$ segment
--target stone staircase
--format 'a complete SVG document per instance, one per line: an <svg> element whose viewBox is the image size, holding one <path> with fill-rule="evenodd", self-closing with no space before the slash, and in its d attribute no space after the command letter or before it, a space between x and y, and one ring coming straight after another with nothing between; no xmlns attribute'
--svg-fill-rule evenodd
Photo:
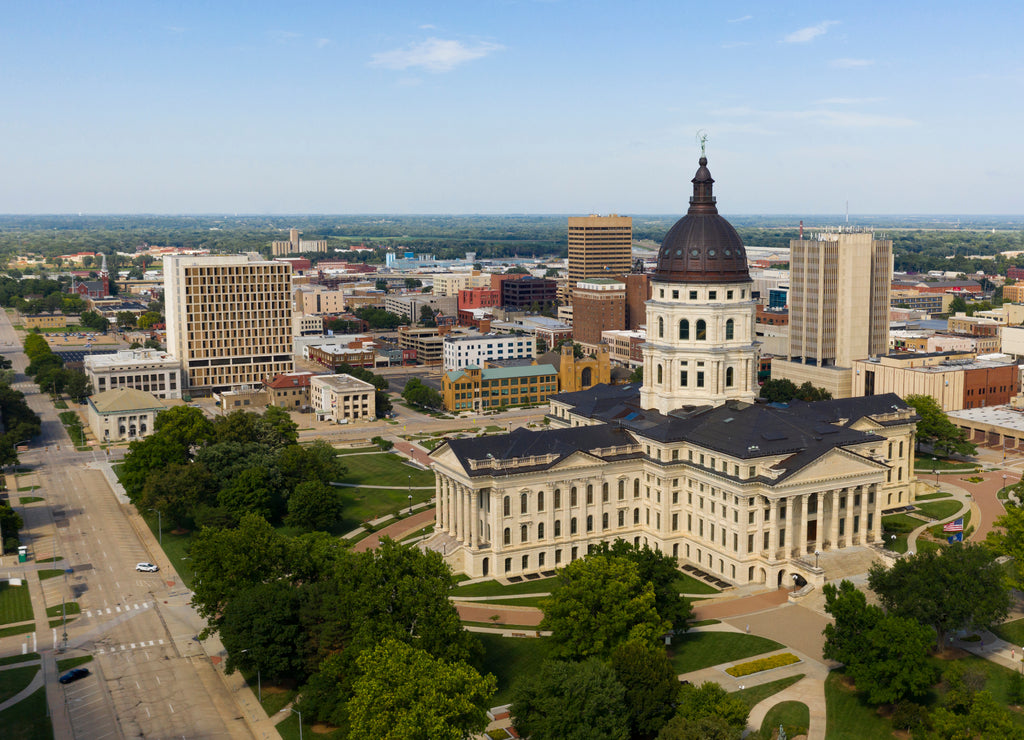
<svg viewBox="0 0 1024 740"><path fill-rule="evenodd" d="M855 546L836 551L824 552L819 558L819 566L824 570L825 580L829 582L866 574L873 563L880 558L875 548L864 546Z"/></svg>

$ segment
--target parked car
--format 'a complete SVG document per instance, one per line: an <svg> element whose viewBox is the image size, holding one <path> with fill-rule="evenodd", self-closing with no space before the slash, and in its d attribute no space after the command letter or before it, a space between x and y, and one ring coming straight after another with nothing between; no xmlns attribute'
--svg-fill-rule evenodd
<svg viewBox="0 0 1024 740"><path fill-rule="evenodd" d="M136 565L136 571L145 572L155 572L159 571L158 566L154 564L146 562L141 562Z"/></svg>
<svg viewBox="0 0 1024 740"><path fill-rule="evenodd" d="M75 681L90 675L90 671L85 668L75 668L58 677L61 684L68 684Z"/></svg>

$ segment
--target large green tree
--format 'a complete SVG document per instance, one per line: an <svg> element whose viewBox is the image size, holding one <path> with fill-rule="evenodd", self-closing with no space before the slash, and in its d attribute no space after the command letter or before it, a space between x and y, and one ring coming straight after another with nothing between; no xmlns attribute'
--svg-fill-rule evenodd
<svg viewBox="0 0 1024 740"><path fill-rule="evenodd" d="M257 670L266 678L292 678L303 673L303 657L299 649L303 641L302 626L300 619L301 600L300 591L287 582L276 581L253 585L237 593L226 603L219 630L221 639L228 652L226 669L229 674L236 669Z"/></svg>
<svg viewBox="0 0 1024 740"><path fill-rule="evenodd" d="M496 680L492 675L482 676L465 662L446 662L398 640L387 639L360 655L356 663L361 675L354 681L352 698L349 702L349 737L353 740L376 738L383 740L460 740L483 730L488 724L487 709L496 689Z"/></svg>
<svg viewBox="0 0 1024 740"><path fill-rule="evenodd" d="M528 737L532 740L627 740L630 736L625 703L625 690L607 663L597 658L592 658L579 662L569 662L556 660L545 660L538 671L520 678L513 690L512 714L514 726L521 737Z"/></svg>
<svg viewBox="0 0 1024 740"><path fill-rule="evenodd" d="M667 720L674 714L680 689L678 677L663 647L654 647L633 642L627 642L620 645L612 652L610 664L618 681L625 688L625 703L631 738L638 740L648 740L655 737Z"/></svg>
<svg viewBox="0 0 1024 740"><path fill-rule="evenodd" d="M911 619L892 615L885 615L860 639L860 651L848 665L847 672L859 689L865 692L868 702L874 704L886 704L895 703L909 697L922 697L929 691L935 679L935 671L928 654L934 639L931 629Z"/></svg>
<svg viewBox="0 0 1024 740"><path fill-rule="evenodd" d="M906 403L914 408L918 415L916 442L918 446L929 445L940 455L958 454L963 455L974 455L977 451L976 446L968 441L966 431L953 424L934 398L927 395L909 395L904 399Z"/></svg>
<svg viewBox="0 0 1024 740"><path fill-rule="evenodd" d="M660 617L670 622L676 632L686 631L687 622L692 616L692 605L680 593L676 582L680 575L675 558L647 545L634 544L622 539L616 539L613 543L603 542L593 550L593 554L601 554L625 559L637 564L640 581L651 583L655 594L655 606Z"/></svg>
<svg viewBox="0 0 1024 740"><path fill-rule="evenodd" d="M926 551L898 560L889 569L877 562L869 571L869 584L888 613L912 619L935 630L940 645L944 644L947 632L959 629L986 629L1006 618L1010 605L1010 595L1001 569L995 561L992 551L981 545L966 544L948 547L939 552Z"/></svg>
<svg viewBox="0 0 1024 740"><path fill-rule="evenodd" d="M1010 560L1008 566L1013 584L1017 589L1024 589L1024 507L1007 503L1005 513L995 521L996 527L987 534L986 545L999 555L1009 556ZM1020 487L1016 487L1018 496L1021 496Z"/></svg>
<svg viewBox="0 0 1024 740"><path fill-rule="evenodd" d="M542 604L544 615L541 628L552 631L553 655L577 659L592 656L608 657L617 645L630 640L653 646L672 626L658 614L654 586L641 579L638 565L628 559L603 555L592 555L572 562L557 573L550 595Z"/></svg>
<svg viewBox="0 0 1024 740"><path fill-rule="evenodd" d="M336 488L316 480L301 482L294 489L288 499L288 523L306 529L328 530L336 524L342 516L343 506L340 491Z"/></svg>

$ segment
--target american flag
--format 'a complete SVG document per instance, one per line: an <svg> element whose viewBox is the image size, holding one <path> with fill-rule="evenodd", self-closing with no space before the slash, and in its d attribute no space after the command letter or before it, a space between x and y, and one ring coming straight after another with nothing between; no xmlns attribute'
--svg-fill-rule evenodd
<svg viewBox="0 0 1024 740"><path fill-rule="evenodd" d="M943 531L955 533L956 532L962 532L964 528L963 517L954 521L948 523L943 526Z"/></svg>

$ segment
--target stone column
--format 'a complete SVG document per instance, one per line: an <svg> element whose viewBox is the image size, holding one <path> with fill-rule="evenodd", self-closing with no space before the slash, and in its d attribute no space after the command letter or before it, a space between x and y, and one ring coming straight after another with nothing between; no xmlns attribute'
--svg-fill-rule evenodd
<svg viewBox="0 0 1024 740"><path fill-rule="evenodd" d="M453 535L457 541L462 542L464 530L463 525L463 519L462 486L459 482L454 484L453 499L454 503L453 510L454 527L453 528Z"/></svg>
<svg viewBox="0 0 1024 740"><path fill-rule="evenodd" d="M755 539L753 552L760 552L764 549L763 545L764 521L764 506L760 495L755 495L753 498L755 510Z"/></svg>
<svg viewBox="0 0 1024 740"><path fill-rule="evenodd" d="M846 511L845 538L844 543L846 547L850 547L853 543L853 524L854 510L853 504L854 488L846 488Z"/></svg>
<svg viewBox="0 0 1024 740"><path fill-rule="evenodd" d="M462 515L463 519L462 536L462 540L464 544L469 545L471 538L471 524L470 517L471 489L465 486L461 486L462 498Z"/></svg>
<svg viewBox="0 0 1024 740"><path fill-rule="evenodd" d="M476 549L479 541L479 493L475 490L471 489L469 494L470 498L470 516L469 541L471 549Z"/></svg>
<svg viewBox="0 0 1024 740"><path fill-rule="evenodd" d="M807 529L806 525L807 515L807 499L810 494L805 494L795 497L799 503L799 523L797 523L797 517L793 517L793 542L797 548L797 557L801 558L806 554L807 546L806 535Z"/></svg>
<svg viewBox="0 0 1024 740"><path fill-rule="evenodd" d="M778 552L780 500L774 499L769 501L770 511L769 534L769 539L768 558L774 560Z"/></svg>
<svg viewBox="0 0 1024 740"><path fill-rule="evenodd" d="M442 493L444 485L443 478L441 475L437 475L435 485L435 530L442 530Z"/></svg>
<svg viewBox="0 0 1024 740"><path fill-rule="evenodd" d="M842 491L834 489L830 492L830 507L829 522L830 526L829 543L829 549L834 550L839 548L838 542L839 520L839 498Z"/></svg>
<svg viewBox="0 0 1024 740"><path fill-rule="evenodd" d="M872 515L872 522L871 537L872 541L877 542L881 541L881 511L882 509L880 497L880 493L873 483L868 495L873 495L875 504L871 505L867 505Z"/></svg>

